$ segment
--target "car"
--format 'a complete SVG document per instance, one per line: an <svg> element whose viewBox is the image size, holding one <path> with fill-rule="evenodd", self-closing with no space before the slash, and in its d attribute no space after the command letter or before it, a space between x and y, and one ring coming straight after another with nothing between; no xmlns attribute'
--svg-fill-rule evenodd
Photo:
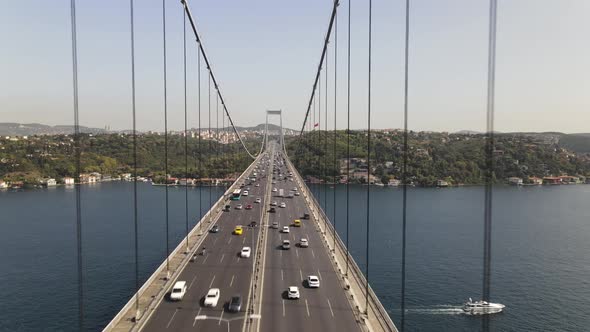
<svg viewBox="0 0 590 332"><path fill-rule="evenodd" d="M246 192L248 192L252 189L249 187L248 187L246 188Z"/></svg>
<svg viewBox="0 0 590 332"><path fill-rule="evenodd" d="M234 295L236 296L232 296L228 305L228 311L231 312L238 312L241 310L242 300L241 296L239 295Z"/></svg>
<svg viewBox="0 0 590 332"><path fill-rule="evenodd" d="M307 286L310 288L319 288L320 286L320 281L318 277L313 275L309 275L307 279Z"/></svg>
<svg viewBox="0 0 590 332"><path fill-rule="evenodd" d="M272 228L277 229L279 228L279 223L277 222L273 222L272 224Z"/></svg>
<svg viewBox="0 0 590 332"><path fill-rule="evenodd" d="M271 213L275 213L276 211L277 210L273 207L271 207L269 211Z"/></svg>
<svg viewBox="0 0 590 332"><path fill-rule="evenodd" d="M302 225L301 220L297 219L296 219L293 221L293 225L296 227L301 227Z"/></svg>
<svg viewBox="0 0 590 332"><path fill-rule="evenodd" d="M258 183L254 186L256 187L260 187L260 184Z"/></svg>
<svg viewBox="0 0 590 332"><path fill-rule="evenodd" d="M310 218L310 217L309 213L304 213L303 217L302 218L302 219L309 220Z"/></svg>
<svg viewBox="0 0 590 332"><path fill-rule="evenodd" d="M204 301L204 305L207 307L216 307L218 303L220 296L220 290L217 288L211 288L206 295Z"/></svg>
<svg viewBox="0 0 590 332"><path fill-rule="evenodd" d="M299 290L297 286L289 286L287 290L287 295L288 299L299 299L300 297L300 295Z"/></svg>
<svg viewBox="0 0 590 332"><path fill-rule="evenodd" d="M282 230L283 233L289 233L290 231L289 227L288 226L284 226Z"/></svg>
<svg viewBox="0 0 590 332"><path fill-rule="evenodd" d="M284 241L283 239L282 245L282 249L287 250L291 249L290 248L290 241L286 239Z"/></svg>
<svg viewBox="0 0 590 332"><path fill-rule="evenodd" d="M213 233L217 233L221 230L220 229L218 225L214 225L211 229L210 232Z"/></svg>
<svg viewBox="0 0 590 332"><path fill-rule="evenodd" d="M292 192L290 192L288 196L288 198L294 198L294 193Z"/></svg>
<svg viewBox="0 0 590 332"><path fill-rule="evenodd" d="M187 290L186 281L177 281L174 285L171 291L170 296L170 300L174 301L178 301L182 300Z"/></svg>
<svg viewBox="0 0 590 332"><path fill-rule="evenodd" d="M251 248L249 247L243 247L240 253L240 257L245 258L249 258L251 254Z"/></svg>
<svg viewBox="0 0 590 332"><path fill-rule="evenodd" d="M242 235L243 231L243 229L241 225L237 225L234 230L234 234L237 235Z"/></svg>
<svg viewBox="0 0 590 332"><path fill-rule="evenodd" d="M231 207L231 205L225 205L225 211L228 212L230 211Z"/></svg>
<svg viewBox="0 0 590 332"><path fill-rule="evenodd" d="M277 188L273 188L272 191L273 192L277 192L278 191ZM274 183L274 182L273 181L273 183Z"/></svg>
<svg viewBox="0 0 590 332"><path fill-rule="evenodd" d="M297 187L293 187L292 191L293 190L294 191L298 191L298 188Z"/></svg>
<svg viewBox="0 0 590 332"><path fill-rule="evenodd" d="M299 246L303 248L307 248L309 245L308 240L305 238L301 238L299 244Z"/></svg>
<svg viewBox="0 0 590 332"><path fill-rule="evenodd" d="M248 190L244 190L246 191L243 191L242 196L248 196L249 195L249 191Z"/></svg>
<svg viewBox="0 0 590 332"><path fill-rule="evenodd" d="M248 226L251 227L255 227L257 226L257 222L255 221L251 221Z"/></svg>
<svg viewBox="0 0 590 332"><path fill-rule="evenodd" d="M245 209L247 210L251 210L253 208L251 204L247 204L249 205L246 205Z"/></svg>
<svg viewBox="0 0 590 332"><path fill-rule="evenodd" d="M261 198L256 198L255 203L261 203Z"/></svg>
<svg viewBox="0 0 590 332"><path fill-rule="evenodd" d="M286 208L286 203L285 202L281 202L280 205L281 208Z"/></svg>
<svg viewBox="0 0 590 332"><path fill-rule="evenodd" d="M300 194L297 190L296 192L294 192L295 197L296 196L300 196Z"/></svg>
<svg viewBox="0 0 590 332"><path fill-rule="evenodd" d="M239 204L235 206L235 209L240 210L243 208L242 204Z"/></svg>
<svg viewBox="0 0 590 332"><path fill-rule="evenodd" d="M273 179L272 184L276 184L276 180L275 182ZM277 190L272 190L275 191Z"/></svg>
<svg viewBox="0 0 590 332"><path fill-rule="evenodd" d="M271 204L271 206L277 206L277 202L276 201L272 201Z"/></svg>

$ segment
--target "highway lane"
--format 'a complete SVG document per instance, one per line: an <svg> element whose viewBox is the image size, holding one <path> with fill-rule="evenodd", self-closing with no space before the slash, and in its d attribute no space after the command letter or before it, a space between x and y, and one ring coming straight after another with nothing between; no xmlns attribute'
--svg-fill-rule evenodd
<svg viewBox="0 0 590 332"><path fill-rule="evenodd" d="M233 201L229 203L232 207L229 212L224 212L216 222L220 229L220 233L209 233L201 245L207 248L206 255L198 255L196 261L188 264L177 280L187 281L187 292L182 301L176 302L169 301L167 296L160 304L143 330L148 331L192 331L196 330L209 331L241 331L245 320L246 306L250 287L253 259L257 250L256 245L260 227L251 228L246 226L252 221L256 221L260 225L262 212L267 203L265 200L266 178L261 179L259 173L259 179L250 186L249 196L242 196L241 201ZM221 294L217 308L203 307L203 299L209 288L219 288ZM227 303L232 296L238 294L242 296L242 310L238 313L231 313L227 311ZM252 248L251 258L240 258L239 254L243 246L248 246ZM244 235L233 235L235 225L244 225ZM233 209L238 204L242 204L244 209L240 210ZM254 203L256 197L262 198L262 203ZM251 210L245 210L247 204L254 206ZM195 319L198 317L207 319ZM256 187L257 182L260 186Z"/></svg>
<svg viewBox="0 0 590 332"><path fill-rule="evenodd" d="M299 219L308 211L303 196L296 196L292 198L272 197L272 200L285 201L288 207L277 209L277 213L270 216L269 224L277 220L280 225L278 230L270 229L267 245L267 257L265 265L261 315L261 331L267 332L278 331L349 331L360 330L341 284L330 260L329 254L322 243L321 234L312 220L302 220L302 227L295 227L291 226L288 234L281 233L282 226L291 225L294 219ZM288 300L285 293L288 286L298 286L302 297L298 300ZM317 289L308 289L305 280L308 275L317 275L320 279L321 287ZM278 180L275 187L284 190L286 195L295 186L295 182ZM291 250L286 250L279 249L283 239L291 239ZM301 248L297 245L301 237L307 238L309 242L309 248ZM284 165L281 169L283 174L288 173Z"/></svg>

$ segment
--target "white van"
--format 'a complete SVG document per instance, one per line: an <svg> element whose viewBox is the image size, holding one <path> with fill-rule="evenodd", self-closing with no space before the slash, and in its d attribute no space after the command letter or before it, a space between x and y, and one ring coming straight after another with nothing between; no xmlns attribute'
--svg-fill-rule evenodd
<svg viewBox="0 0 590 332"><path fill-rule="evenodd" d="M170 294L170 299L174 301L181 301L185 294L187 289L186 282L184 281L177 281L174 285Z"/></svg>

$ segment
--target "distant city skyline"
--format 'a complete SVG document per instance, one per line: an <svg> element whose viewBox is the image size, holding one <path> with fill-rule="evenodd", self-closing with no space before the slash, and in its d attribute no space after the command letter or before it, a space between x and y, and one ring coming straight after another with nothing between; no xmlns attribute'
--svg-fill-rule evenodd
<svg viewBox="0 0 590 332"><path fill-rule="evenodd" d="M265 109L283 109L283 127L299 130L302 124L333 1L304 0L294 3L260 0L247 2L189 1L220 87L236 126L247 127L263 123ZM590 2L584 0L500 1L498 5L498 23L495 130L503 132L525 131L577 133L590 132L590 45L585 41L590 32ZM488 1L450 0L411 0L409 96L409 129L419 131L485 131ZM52 125L73 124L69 1L53 2L33 0L26 2L12 2L0 11L0 18L8 28L0 31L5 46L0 63L0 122L37 123ZM121 130L131 128L129 13L128 1L105 0L100 2L77 2L80 104L80 125ZM404 1L373 0L373 71L372 128L403 128L403 93ZM163 131L163 105L161 0L135 1L137 100L138 130ZM367 3L352 1L351 129L367 128ZM182 130L184 126L182 51L182 10L179 1L168 1L167 8L169 130ZM346 128L346 54L348 2L344 0L339 7L338 26L338 129ZM187 30L187 75L189 127L198 127L197 110L196 49L192 32ZM208 127L207 76L201 68L201 127ZM328 92L328 129L333 128L334 91L332 86ZM334 45L332 41L328 56L329 83L333 85ZM215 100L211 98L212 126L216 127ZM326 94L322 75L322 98Z"/></svg>

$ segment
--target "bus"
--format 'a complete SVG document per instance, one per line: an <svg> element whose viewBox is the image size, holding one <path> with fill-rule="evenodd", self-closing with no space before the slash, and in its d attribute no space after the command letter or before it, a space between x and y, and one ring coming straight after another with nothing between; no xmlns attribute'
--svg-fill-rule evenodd
<svg viewBox="0 0 590 332"><path fill-rule="evenodd" d="M241 194L241 189L235 189L232 194L231 199L232 200L240 200Z"/></svg>

